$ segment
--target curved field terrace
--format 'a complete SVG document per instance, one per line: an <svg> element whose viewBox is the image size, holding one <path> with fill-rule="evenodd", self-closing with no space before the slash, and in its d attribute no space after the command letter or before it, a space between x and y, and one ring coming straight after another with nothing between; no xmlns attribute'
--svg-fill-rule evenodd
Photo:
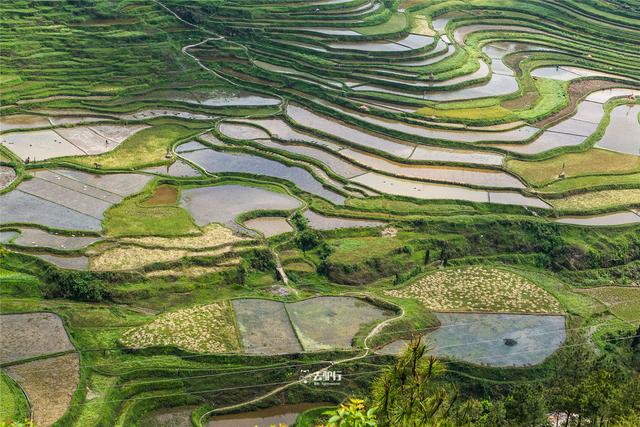
<svg viewBox="0 0 640 427"><path fill-rule="evenodd" d="M639 409L622 397L634 395L638 383L637 290L640 283L640 15L636 0L436 0L222 1L148 0L39 1L1 1L0 112L0 309L1 421L10 424L31 417L37 426L83 427L258 422L332 426L324 411L359 395L379 426L386 424L372 384L397 384L389 367L414 356L393 357L421 340L431 349L425 353L446 360L446 375L428 379L444 392L432 419L403 419L402 424L469 424L523 425L562 424L564 417L583 424L632 425Z"/></svg>

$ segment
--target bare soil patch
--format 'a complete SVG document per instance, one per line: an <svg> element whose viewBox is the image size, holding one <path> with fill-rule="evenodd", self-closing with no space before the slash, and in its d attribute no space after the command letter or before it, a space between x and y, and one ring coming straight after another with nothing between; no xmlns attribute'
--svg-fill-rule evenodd
<svg viewBox="0 0 640 427"><path fill-rule="evenodd" d="M20 385L27 395L31 404L32 416L35 425L39 427L46 427L51 425L61 417L67 410L79 382L79 373L80 365L77 353L73 353L52 358L39 360L9 367L5 371Z"/></svg>
<svg viewBox="0 0 640 427"><path fill-rule="evenodd" d="M577 80L579 81L570 82L568 90L569 102L565 108L550 116L535 123L535 125L541 127L553 123L570 116L575 112L577 104L586 94L600 90L620 86L620 84L606 80Z"/></svg>
<svg viewBox="0 0 640 427"><path fill-rule="evenodd" d="M173 186L162 185L157 187L152 195L144 204L154 206L161 205L175 205L177 201L178 193L178 189Z"/></svg>

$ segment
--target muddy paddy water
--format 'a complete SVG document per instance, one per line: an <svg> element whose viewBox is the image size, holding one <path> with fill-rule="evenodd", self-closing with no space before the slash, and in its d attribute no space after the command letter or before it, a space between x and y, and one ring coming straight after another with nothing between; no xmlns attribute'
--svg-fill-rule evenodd
<svg viewBox="0 0 640 427"><path fill-rule="evenodd" d="M186 189L181 192L180 204L189 211L199 226L203 226L212 222L219 222L237 230L245 230L235 222L236 217L242 213L259 210L278 210L289 211L297 208L302 204L299 200L287 194L276 192L261 188L237 185L220 185L222 186L205 187Z"/></svg>
<svg viewBox="0 0 640 427"><path fill-rule="evenodd" d="M426 343L432 347L431 353L440 357L447 357L472 363L499 367L535 365L541 363L555 352L564 342L566 338L565 316L557 315L503 314L481 313L435 313L441 324L437 329L425 336ZM399 340L383 348L380 353L389 354L398 354L406 347L407 341ZM515 340L515 344L509 345L504 341L508 339Z"/></svg>
<svg viewBox="0 0 640 427"><path fill-rule="evenodd" d="M259 231L267 238L281 234L293 231L293 227L287 222L286 218L282 217L261 217L253 219L244 222L245 227Z"/></svg>
<svg viewBox="0 0 640 427"><path fill-rule="evenodd" d="M13 191L0 195L0 216L2 223L33 223L59 229L100 231L104 212L112 205L118 203L125 197L140 191L152 177L139 174L118 174L96 175L65 169L31 171L33 179L23 182Z"/></svg>
<svg viewBox="0 0 640 427"><path fill-rule="evenodd" d="M344 197L334 192L324 188L322 184L308 171L300 167L286 165L277 161L262 157L243 153L220 152L213 150L201 150L182 154L183 157L212 173L242 173L275 177L289 181L304 191L324 198L336 204L344 204Z"/></svg>
<svg viewBox="0 0 640 427"><path fill-rule="evenodd" d="M397 178L387 176L373 172L370 172L352 179L352 181L383 193L412 197L422 199L463 200L473 202L479 202L549 208L548 204L538 198L526 196L516 192L509 192L489 191L451 185L430 183Z"/></svg>
<svg viewBox="0 0 640 427"><path fill-rule="evenodd" d="M284 303L270 300L252 299L237 299L232 302L242 338L244 350L248 353L265 354L295 353L305 351L318 351L334 349L347 349L352 347L354 338L362 328L370 329L373 324L395 316L393 312L378 307L366 301L352 297L317 297L293 303Z"/></svg>
<svg viewBox="0 0 640 427"><path fill-rule="evenodd" d="M627 212L619 212L601 215L589 216L571 216L559 218L555 222L566 224L589 226L611 226L631 224L640 223L640 215L631 210Z"/></svg>
<svg viewBox="0 0 640 427"><path fill-rule="evenodd" d="M0 337L0 363L14 362L25 359L72 350L74 349L65 330L61 318L51 313L29 313L27 314L16 314L0 315L0 326L2 330Z"/></svg>
<svg viewBox="0 0 640 427"><path fill-rule="evenodd" d="M378 227L385 223L381 221L356 219L337 217L332 217L321 215L309 210L305 210L304 215L307 220L310 227L319 230L330 230L342 228Z"/></svg>
<svg viewBox="0 0 640 427"><path fill-rule="evenodd" d="M293 425L299 414L309 409L325 406L334 406L326 403L301 403L299 404L287 404L259 410L215 417L208 422L207 427L268 427L281 424L286 425Z"/></svg>
<svg viewBox="0 0 640 427"><path fill-rule="evenodd" d="M639 120L640 110L640 105L622 105L614 108L611 112L609 124L601 140L596 143L597 147L613 151L635 155L640 155L640 124Z"/></svg>
<svg viewBox="0 0 640 427"><path fill-rule="evenodd" d="M282 424L292 426L299 414L309 409L327 406L335 406L328 403L317 403L284 404L264 409L217 416L208 421L207 427L267 427L276 426ZM191 413L198 407L194 406L183 406L185 407L159 409L151 412L140 422L140 427L191 427Z"/></svg>

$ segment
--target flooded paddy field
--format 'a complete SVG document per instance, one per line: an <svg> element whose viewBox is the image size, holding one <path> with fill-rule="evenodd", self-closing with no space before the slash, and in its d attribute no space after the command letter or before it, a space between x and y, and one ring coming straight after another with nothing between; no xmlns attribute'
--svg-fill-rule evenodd
<svg viewBox="0 0 640 427"><path fill-rule="evenodd" d="M145 172L155 173L157 174L169 176L182 178L187 177L197 177L201 176L201 173L186 162L178 160L173 163L169 165L165 166L161 166L150 168L144 169Z"/></svg>
<svg viewBox="0 0 640 427"><path fill-rule="evenodd" d="M370 172L352 179L356 183L369 187L379 192L422 199L439 199L462 200L474 202L505 204L545 208L550 206L538 198L526 196L515 192L503 192L479 190L458 186L413 181L390 177L373 172Z"/></svg>
<svg viewBox="0 0 640 427"><path fill-rule="evenodd" d="M640 124L639 120L640 110L640 105L634 105L630 106L623 105L615 107L611 112L610 122L602 138L596 143L596 147L627 154L640 155Z"/></svg>
<svg viewBox="0 0 640 427"><path fill-rule="evenodd" d="M43 160L56 157L81 155L85 154L84 152L52 130L41 130L39 131L34 131L4 134L0 136L0 143L9 149L23 160L29 159L32 160Z"/></svg>
<svg viewBox="0 0 640 427"><path fill-rule="evenodd" d="M333 119L321 116L306 109L289 103L286 111L287 115L296 122L305 127L312 129L317 129L329 135L360 145L392 154L392 155L405 158L412 154L413 146L370 134L353 127L338 122Z"/></svg>
<svg viewBox="0 0 640 427"><path fill-rule="evenodd" d="M190 141L182 144L175 148L175 153L181 153L198 150L209 149L209 147L205 145L200 142L193 140L195 141ZM212 142L212 136L208 135L207 139L202 136L203 139L207 141Z"/></svg>
<svg viewBox="0 0 640 427"><path fill-rule="evenodd" d="M305 156L315 159L323 163L337 174L346 178L350 178L359 174L364 173L364 169L358 167L349 162L346 161L337 156L320 149L303 145L284 144L273 141L259 141L260 145L270 148L278 149Z"/></svg>
<svg viewBox="0 0 640 427"><path fill-rule="evenodd" d="M223 185L219 186L184 189L181 193L180 204L189 211L199 226L203 226L212 222L219 222L236 229L239 227L235 222L236 217L243 213L258 210L282 210L286 211L295 209L301 205L300 201L286 194L275 192L260 188L236 185Z"/></svg>
<svg viewBox="0 0 640 427"><path fill-rule="evenodd" d="M504 172L466 168L404 164L349 149L341 150L342 155L350 159L371 169L402 177L436 181L492 187L517 188L525 188L524 184L517 178Z"/></svg>
<svg viewBox="0 0 640 427"><path fill-rule="evenodd" d="M608 214L589 216L568 216L557 219L554 221L559 223L589 226L613 226L640 223L640 215L632 211L626 212L619 212Z"/></svg>
<svg viewBox="0 0 640 427"><path fill-rule="evenodd" d="M504 159L504 155L495 153L463 150L450 150L432 147L418 145L409 158L410 160L423 161L432 161L455 162L476 164L485 165L501 165Z"/></svg>
<svg viewBox="0 0 640 427"><path fill-rule="evenodd" d="M293 303L283 303L275 301L258 299L240 299L232 301L243 342L245 352L268 354L289 353L335 349L347 349L353 347L353 339L362 327L371 328L374 323L396 316L393 312L380 308L360 299L352 297L317 297ZM280 340L281 346L276 345L274 341Z"/></svg>
<svg viewBox="0 0 640 427"><path fill-rule="evenodd" d="M39 160L67 156L100 154L114 149L126 139L139 131L149 127L144 125L131 125L127 126L113 125L101 125L103 126L88 127L84 126L23 132L13 132L0 136L0 143L10 149L22 159Z"/></svg>
<svg viewBox="0 0 640 427"><path fill-rule="evenodd" d="M260 217L243 222L245 227L258 231L268 238L274 236L293 231L293 227L287 222L286 218L282 217Z"/></svg>
<svg viewBox="0 0 640 427"><path fill-rule="evenodd" d="M531 126L523 126L501 131L484 131L476 129L474 130L455 130L428 128L423 126L409 124L407 123L374 117L374 116L349 110L323 102L321 104L347 115L386 129L390 129L405 133L405 134L427 138L471 143L487 141L523 141L535 135L539 130Z"/></svg>
<svg viewBox="0 0 640 427"><path fill-rule="evenodd" d="M425 342L432 347L431 353L437 356L450 358L481 365L500 367L518 367L535 365L541 363L555 352L564 342L566 338L565 317L557 315L529 315L478 313L435 313L441 325L424 337ZM380 350L384 354L396 354L406 346L406 341L397 341ZM516 345L506 345L505 339L516 340Z"/></svg>
<svg viewBox="0 0 640 427"><path fill-rule="evenodd" d="M0 323L3 332L0 336L0 363L14 362L26 359L73 350L73 346L69 339L60 317L51 313L29 313L25 314L12 314L0 315Z"/></svg>
<svg viewBox="0 0 640 427"><path fill-rule="evenodd" d="M31 253L31 255L35 256L45 261L55 265L60 268L64 269L77 270L81 270L85 271L89 269L89 258L85 256L64 256L51 254L37 253Z"/></svg>
<svg viewBox="0 0 640 427"><path fill-rule="evenodd" d="M218 88L204 88L196 90L174 90L154 91L138 97L140 99L166 99L174 101L197 104L210 107L241 107L274 106L279 104L279 99L273 97L236 89L224 87Z"/></svg>
<svg viewBox="0 0 640 427"><path fill-rule="evenodd" d="M303 350L297 338L286 311L284 303L276 301L259 299L240 299L231 301L233 306L245 353L266 354L297 353Z"/></svg>
<svg viewBox="0 0 640 427"><path fill-rule="evenodd" d="M290 318L305 351L315 351L339 348L352 348L354 338L361 328L374 322L380 321L396 316L393 312L379 308L363 300L349 297L319 297L288 304L286 308Z"/></svg>
<svg viewBox="0 0 640 427"><path fill-rule="evenodd" d="M221 133L231 138L241 140L266 139L270 138L270 135L263 130L255 126L244 124L223 122L219 125L219 129Z"/></svg>
<svg viewBox="0 0 640 427"><path fill-rule="evenodd" d="M280 139L285 141L298 142L305 142L316 145L320 145L336 151L342 148L340 145L312 135L301 132L293 128L283 120L279 119L253 119L247 122L249 122L264 128L268 130L274 138Z"/></svg>
<svg viewBox="0 0 640 427"><path fill-rule="evenodd" d="M320 230L330 230L344 228L378 227L386 223L380 221L333 217L325 216L317 213L310 210L306 210L303 215L308 221L309 227Z"/></svg>
<svg viewBox="0 0 640 427"><path fill-rule="evenodd" d="M319 403L301 403L297 404L285 404L276 406L270 408L213 417L208 423L206 427L268 427L276 425L293 425L299 414L309 409L325 406L333 406L329 404Z"/></svg>
<svg viewBox="0 0 640 427"><path fill-rule="evenodd" d="M72 250L81 249L101 240L99 237L90 237L53 233L48 232L37 228L28 228L20 227L12 243L16 245L28 247L42 247L66 250Z"/></svg>
<svg viewBox="0 0 640 427"><path fill-rule="evenodd" d="M290 181L304 191L324 198L334 203L340 204L344 203L344 197L324 188L322 184L306 170L299 167L286 165L277 161L253 155L241 153L220 152L212 150L202 150L182 154L183 157L212 173L222 172L227 173L246 173L258 175L272 176Z"/></svg>
<svg viewBox="0 0 640 427"><path fill-rule="evenodd" d="M520 145L492 145L506 150L523 154L535 154L562 147L568 147L582 144L585 140L597 130L599 124L604 117L605 111L602 102L628 92L614 92L610 90L600 90L590 95L578 104L575 114L571 117L547 128L531 143ZM621 142L614 143L625 147L629 150L635 143L627 142L624 137ZM618 129L617 125L610 124L607 129ZM612 121L615 121L615 117L612 112ZM613 130L610 135L617 131Z"/></svg>
<svg viewBox="0 0 640 427"><path fill-rule="evenodd" d="M15 129L28 129L49 127L52 125L45 116L36 115L18 114L20 115L4 116L0 117L0 130L2 132Z"/></svg>
<svg viewBox="0 0 640 427"><path fill-rule="evenodd" d="M33 171L34 178L23 182L12 192L0 195L0 213L3 223L31 223L56 228L76 230L98 231L102 228L100 223L106 209L119 202L125 197L141 190L152 177L136 174L124 174L94 175L83 172L62 169Z"/></svg>

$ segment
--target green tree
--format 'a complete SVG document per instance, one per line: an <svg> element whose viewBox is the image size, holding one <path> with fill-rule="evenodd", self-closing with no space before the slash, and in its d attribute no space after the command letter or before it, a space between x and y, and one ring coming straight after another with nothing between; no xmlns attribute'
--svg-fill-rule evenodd
<svg viewBox="0 0 640 427"><path fill-rule="evenodd" d="M299 233L295 240L297 246L305 252L316 247L319 243L319 239L317 233L312 230L305 230Z"/></svg>
<svg viewBox="0 0 640 427"><path fill-rule="evenodd" d="M378 416L378 422L380 426L444 426L449 425L448 416L455 398L450 399L444 388L435 385L434 380L442 376L445 371L444 365L433 357L425 357L426 347L419 337L411 340L406 350L399 356L396 364L387 368L383 374L373 382L373 406Z"/></svg>
<svg viewBox="0 0 640 427"><path fill-rule="evenodd" d="M548 424L546 403L544 397L544 389L539 386L533 386L529 384L516 385L504 402L507 424L513 427L533 427L544 426Z"/></svg>
<svg viewBox="0 0 640 427"><path fill-rule="evenodd" d="M298 211L294 213L295 214L291 217L291 221L294 225L298 231L302 231L308 228L308 221L306 217L299 211Z"/></svg>

